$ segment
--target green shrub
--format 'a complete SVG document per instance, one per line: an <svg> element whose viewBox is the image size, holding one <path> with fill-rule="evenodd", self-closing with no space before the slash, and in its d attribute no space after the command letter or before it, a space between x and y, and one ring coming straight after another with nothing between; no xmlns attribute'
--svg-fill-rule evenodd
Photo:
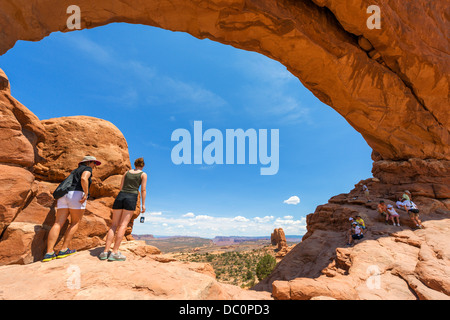
<svg viewBox="0 0 450 320"><path fill-rule="evenodd" d="M256 274L259 280L260 281L268 276L272 272L276 265L276 259L272 256L268 254L267 254L260 259L256 267Z"/></svg>

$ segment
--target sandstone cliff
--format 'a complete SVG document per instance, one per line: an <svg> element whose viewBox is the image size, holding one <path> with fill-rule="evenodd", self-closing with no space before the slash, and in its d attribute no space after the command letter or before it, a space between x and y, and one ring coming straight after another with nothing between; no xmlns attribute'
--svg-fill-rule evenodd
<svg viewBox="0 0 450 320"><path fill-rule="evenodd" d="M255 290L271 290L275 299L292 299L306 300L322 297L347 300L363 299L402 300L420 299L431 300L450 300L450 208L448 200L441 201L434 198L434 194L422 195L427 193L418 189L413 194L414 201L419 207L424 229L416 229L405 210L397 209L400 216L400 227L385 223L385 219L376 211L377 204L382 200L394 206L398 196L402 194L394 185L386 185L376 178L360 181L350 193L336 196L330 199L328 203L317 207L315 212L307 216L307 231L302 241L287 254L269 277L255 286ZM362 216L367 228L363 240L358 240L354 246L347 246L349 225L349 217ZM371 202L367 202L361 188L362 184L369 186Z"/></svg>
<svg viewBox="0 0 450 320"><path fill-rule="evenodd" d="M24 264L41 260L46 249L46 239L48 231L54 223L55 203L52 193L57 186L76 166L85 155L94 155L102 161L102 165L94 169L89 204L79 229L73 240L74 249L88 249L102 244L111 220L111 208L120 183L121 175L131 167L128 152L127 142L120 131L112 124L104 120L81 116L67 117L40 121L35 115L11 96L9 82L5 74L1 72L0 77L6 84L0 92L1 119L0 126L0 139L2 139L2 150L0 150L0 265L9 264ZM132 221L126 234L131 239Z"/></svg>

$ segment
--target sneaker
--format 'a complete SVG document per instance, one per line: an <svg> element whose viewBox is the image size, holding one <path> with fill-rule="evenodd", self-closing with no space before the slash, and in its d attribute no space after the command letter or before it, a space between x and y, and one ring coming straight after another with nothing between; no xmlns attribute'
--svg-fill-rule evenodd
<svg viewBox="0 0 450 320"><path fill-rule="evenodd" d="M51 253L51 254L46 253L44 256L44 257L42 261L42 262L46 262L56 259L56 257L55 253Z"/></svg>
<svg viewBox="0 0 450 320"><path fill-rule="evenodd" d="M108 261L125 261L126 259L126 257L119 252L117 253L111 253L108 258Z"/></svg>
<svg viewBox="0 0 450 320"><path fill-rule="evenodd" d="M99 259L101 260L105 260L108 259L108 252L103 252L99 255Z"/></svg>
<svg viewBox="0 0 450 320"><path fill-rule="evenodd" d="M67 250L63 251L59 251L59 252L56 256L57 259L65 258L66 257L75 253L76 253L76 250L65 249Z"/></svg>

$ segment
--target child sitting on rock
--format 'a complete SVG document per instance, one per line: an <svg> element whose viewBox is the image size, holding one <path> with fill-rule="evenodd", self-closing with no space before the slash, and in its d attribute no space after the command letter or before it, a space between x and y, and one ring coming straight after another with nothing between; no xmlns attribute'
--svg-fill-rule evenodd
<svg viewBox="0 0 450 320"><path fill-rule="evenodd" d="M363 232L366 228L364 220L362 219L360 215L356 215L355 220L363 230Z"/></svg>
<svg viewBox="0 0 450 320"><path fill-rule="evenodd" d="M348 241L347 246L351 246L353 244L354 240L359 240L363 238L364 236L362 230L362 229L356 221L355 220L352 224L351 230L350 231L350 235Z"/></svg>
<svg viewBox="0 0 450 320"><path fill-rule="evenodd" d="M404 208L403 199L402 197L398 197L398 202L397 200L396 205L398 209L402 209L403 210Z"/></svg>
<svg viewBox="0 0 450 320"><path fill-rule="evenodd" d="M389 213L388 213L386 205L384 201L382 199L377 206L377 211L381 214L382 218L384 215L385 219L385 224L388 224L389 218Z"/></svg>
<svg viewBox="0 0 450 320"><path fill-rule="evenodd" d="M389 214L391 219L394 226L400 226L399 221L399 215L395 210L391 204L390 203L387 207L387 210ZM395 221L396 219L397 223L396 225Z"/></svg>

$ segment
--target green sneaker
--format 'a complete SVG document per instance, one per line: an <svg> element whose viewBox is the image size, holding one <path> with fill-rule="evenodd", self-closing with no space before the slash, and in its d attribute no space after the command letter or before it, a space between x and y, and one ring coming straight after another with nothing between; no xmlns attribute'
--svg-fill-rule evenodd
<svg viewBox="0 0 450 320"><path fill-rule="evenodd" d="M125 261L126 259L126 257L119 252L117 253L111 253L108 258L108 261Z"/></svg>
<svg viewBox="0 0 450 320"><path fill-rule="evenodd" d="M99 255L99 259L101 260L105 260L108 259L108 252L103 252Z"/></svg>

